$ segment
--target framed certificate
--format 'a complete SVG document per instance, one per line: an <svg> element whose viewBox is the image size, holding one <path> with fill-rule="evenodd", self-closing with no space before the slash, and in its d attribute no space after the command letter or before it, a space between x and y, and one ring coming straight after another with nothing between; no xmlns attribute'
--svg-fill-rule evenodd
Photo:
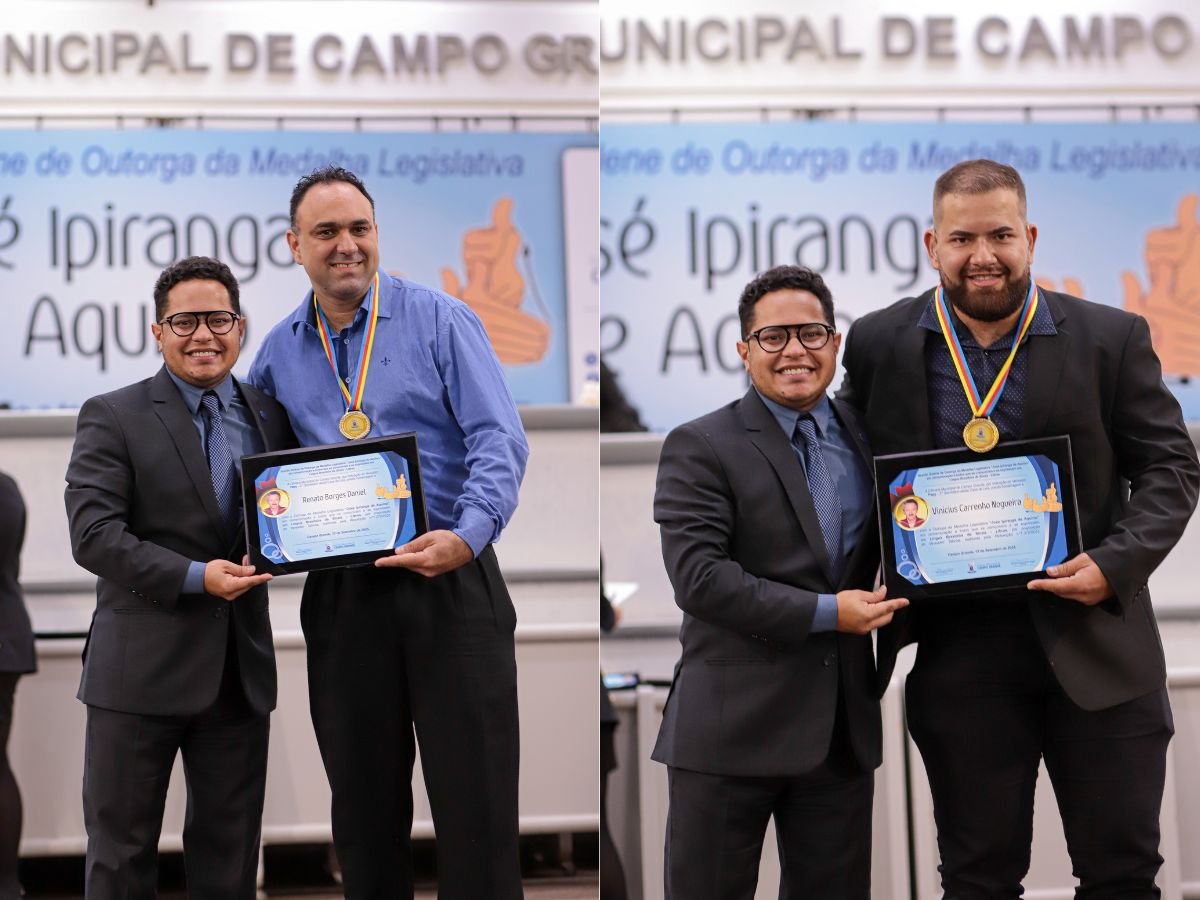
<svg viewBox="0 0 1200 900"><path fill-rule="evenodd" d="M1066 561L1081 551L1070 442L1066 436L1005 443L982 455L968 448L875 457L884 579L889 596L923 599L1022 587L1050 566Z"/></svg>
<svg viewBox="0 0 1200 900"><path fill-rule="evenodd" d="M416 434L408 433L365 440L247 456L242 459L242 484L249 557L258 572L282 574L371 563L428 530L418 459Z"/></svg>

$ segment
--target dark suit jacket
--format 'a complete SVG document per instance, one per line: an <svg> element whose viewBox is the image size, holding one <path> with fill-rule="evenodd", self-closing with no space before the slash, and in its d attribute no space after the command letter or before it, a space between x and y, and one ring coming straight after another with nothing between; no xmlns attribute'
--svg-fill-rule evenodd
<svg viewBox="0 0 1200 900"><path fill-rule="evenodd" d="M180 392L163 367L153 378L89 400L80 409L73 452L67 473L66 500L74 559L97 576L97 603L86 647L78 698L86 704L128 713L152 715L192 715L208 707L216 698L222 675L232 614L241 679L250 707L264 714L276 703L276 674L266 586L260 586L229 602L211 595L180 593L190 562L225 558L241 563L245 539L228 535L223 528L202 443ZM284 449L296 445L285 412L277 402L247 384L237 385L258 426L266 449Z"/></svg>
<svg viewBox="0 0 1200 900"><path fill-rule="evenodd" d="M672 766L705 773L745 776L790 776L812 771L827 755L840 691L848 713L849 735L855 758L868 769L880 764L880 719L870 637L834 633L809 633L819 594L847 587L871 588L878 563L878 544L873 520L849 561L841 585L832 583L823 537L800 462L777 421L752 389L741 400L673 430L662 445L654 509L660 528L665 565L684 616L680 636L682 651L652 758ZM837 415L869 461L861 424L852 410L834 400Z"/></svg>
<svg viewBox="0 0 1200 900"><path fill-rule="evenodd" d="M34 637L19 582L19 562L26 526L26 510L16 482L9 476L0 472L0 672L30 673L36 670Z"/></svg>
<svg viewBox="0 0 1200 900"><path fill-rule="evenodd" d="M1028 603L1043 649L1064 691L1082 709L1104 709L1161 688L1166 680L1164 659L1146 580L1179 539L1196 504L1200 473L1196 452L1182 419L1180 407L1163 383L1144 318L1056 292L1045 292L1058 334L1028 338L1028 374L1023 426L1019 435L1002 435L1002 440L1069 434L1071 439L1083 546L1106 576L1116 596L1095 608L1039 592L1017 592ZM933 291L859 318L847 334L843 363L847 374L837 396L861 409L874 452L879 455L933 448L925 364L925 342L942 338L916 325ZM906 638L906 616L901 615L879 634L879 667L890 674L896 651Z"/></svg>

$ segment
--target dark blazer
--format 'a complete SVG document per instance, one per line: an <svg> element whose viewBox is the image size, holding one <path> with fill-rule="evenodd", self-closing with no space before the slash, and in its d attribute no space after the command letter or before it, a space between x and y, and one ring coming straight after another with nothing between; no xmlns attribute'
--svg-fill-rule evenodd
<svg viewBox="0 0 1200 900"><path fill-rule="evenodd" d="M1083 546L1108 579L1116 598L1094 607L1039 592L1018 591L1028 603L1043 649L1064 691L1081 708L1092 710L1110 707L1161 688L1165 680L1164 658L1147 584L1150 575L1180 538L1197 501L1200 467L1179 406L1163 382L1146 321L1139 316L1060 293L1044 291L1058 334L1028 337L1028 378L1022 431L1001 439L1070 435ZM857 319L846 337L843 364L847 373L837 396L861 410L876 455L933 448L925 363L926 341L942 338L916 325L933 291ZM906 639L907 616L899 615L879 636L880 673L891 671L897 649Z"/></svg>
<svg viewBox="0 0 1200 900"><path fill-rule="evenodd" d="M178 389L164 367L152 378L86 401L79 413L74 447L67 474L66 502L75 561L97 575L97 604L87 641L78 698L86 704L133 714L186 716L201 712L216 699L222 676L232 614L241 682L252 710L268 713L276 704L276 674L266 586L259 586L231 602L206 594L180 594L190 562L225 558L241 563L245 538L227 534L222 524L204 450L190 414ZM285 411L276 401L247 384L236 385L254 417L267 450L296 446Z"/></svg>
<svg viewBox="0 0 1200 900"><path fill-rule="evenodd" d="M744 776L789 776L807 773L823 761L828 751L840 692L847 710L850 744L859 763L869 770L881 760L880 718L870 636L810 632L818 595L847 587L871 589L878 563L878 544L873 520L854 551L840 585L833 584L821 530L801 466L786 435L752 388L741 400L673 430L665 440L660 459L654 509L660 527L665 566L684 614L680 635L682 651L652 758L671 766L705 773ZM855 411L834 400L836 413L868 461L865 436Z"/></svg>
<svg viewBox="0 0 1200 900"><path fill-rule="evenodd" d="M6 474L0 473L0 672L15 673L29 673L36 670L34 637L19 582L19 561L25 533L26 511L21 495L14 480Z"/></svg>

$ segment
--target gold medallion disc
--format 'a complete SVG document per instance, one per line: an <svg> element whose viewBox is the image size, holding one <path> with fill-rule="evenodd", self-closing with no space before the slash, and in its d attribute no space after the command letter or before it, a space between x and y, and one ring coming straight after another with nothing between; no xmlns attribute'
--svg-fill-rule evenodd
<svg viewBox="0 0 1200 900"><path fill-rule="evenodd" d="M1000 436L997 426L988 418L976 417L967 423L963 431L963 438L966 446L974 451L981 453L991 450L998 444Z"/></svg>
<svg viewBox="0 0 1200 900"><path fill-rule="evenodd" d="M341 418L339 422L339 432L349 440L354 440L364 437L369 433L371 426L369 418L360 410L348 410Z"/></svg>

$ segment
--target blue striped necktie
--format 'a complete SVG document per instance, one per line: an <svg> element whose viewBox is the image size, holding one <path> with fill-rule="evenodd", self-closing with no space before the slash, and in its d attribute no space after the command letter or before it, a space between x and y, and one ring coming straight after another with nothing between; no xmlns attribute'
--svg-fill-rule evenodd
<svg viewBox="0 0 1200 900"><path fill-rule="evenodd" d="M215 495L222 518L227 528L233 528L236 524L236 515L238 507L238 498L232 450L224 430L220 402L216 393L210 390L201 395L201 406L206 428L205 448Z"/></svg>
<svg viewBox="0 0 1200 900"><path fill-rule="evenodd" d="M797 421L793 442L803 454L809 488L823 536L835 582L840 578L843 564L841 532L842 510L836 486L828 467L817 436L815 421L809 413L801 413Z"/></svg>

